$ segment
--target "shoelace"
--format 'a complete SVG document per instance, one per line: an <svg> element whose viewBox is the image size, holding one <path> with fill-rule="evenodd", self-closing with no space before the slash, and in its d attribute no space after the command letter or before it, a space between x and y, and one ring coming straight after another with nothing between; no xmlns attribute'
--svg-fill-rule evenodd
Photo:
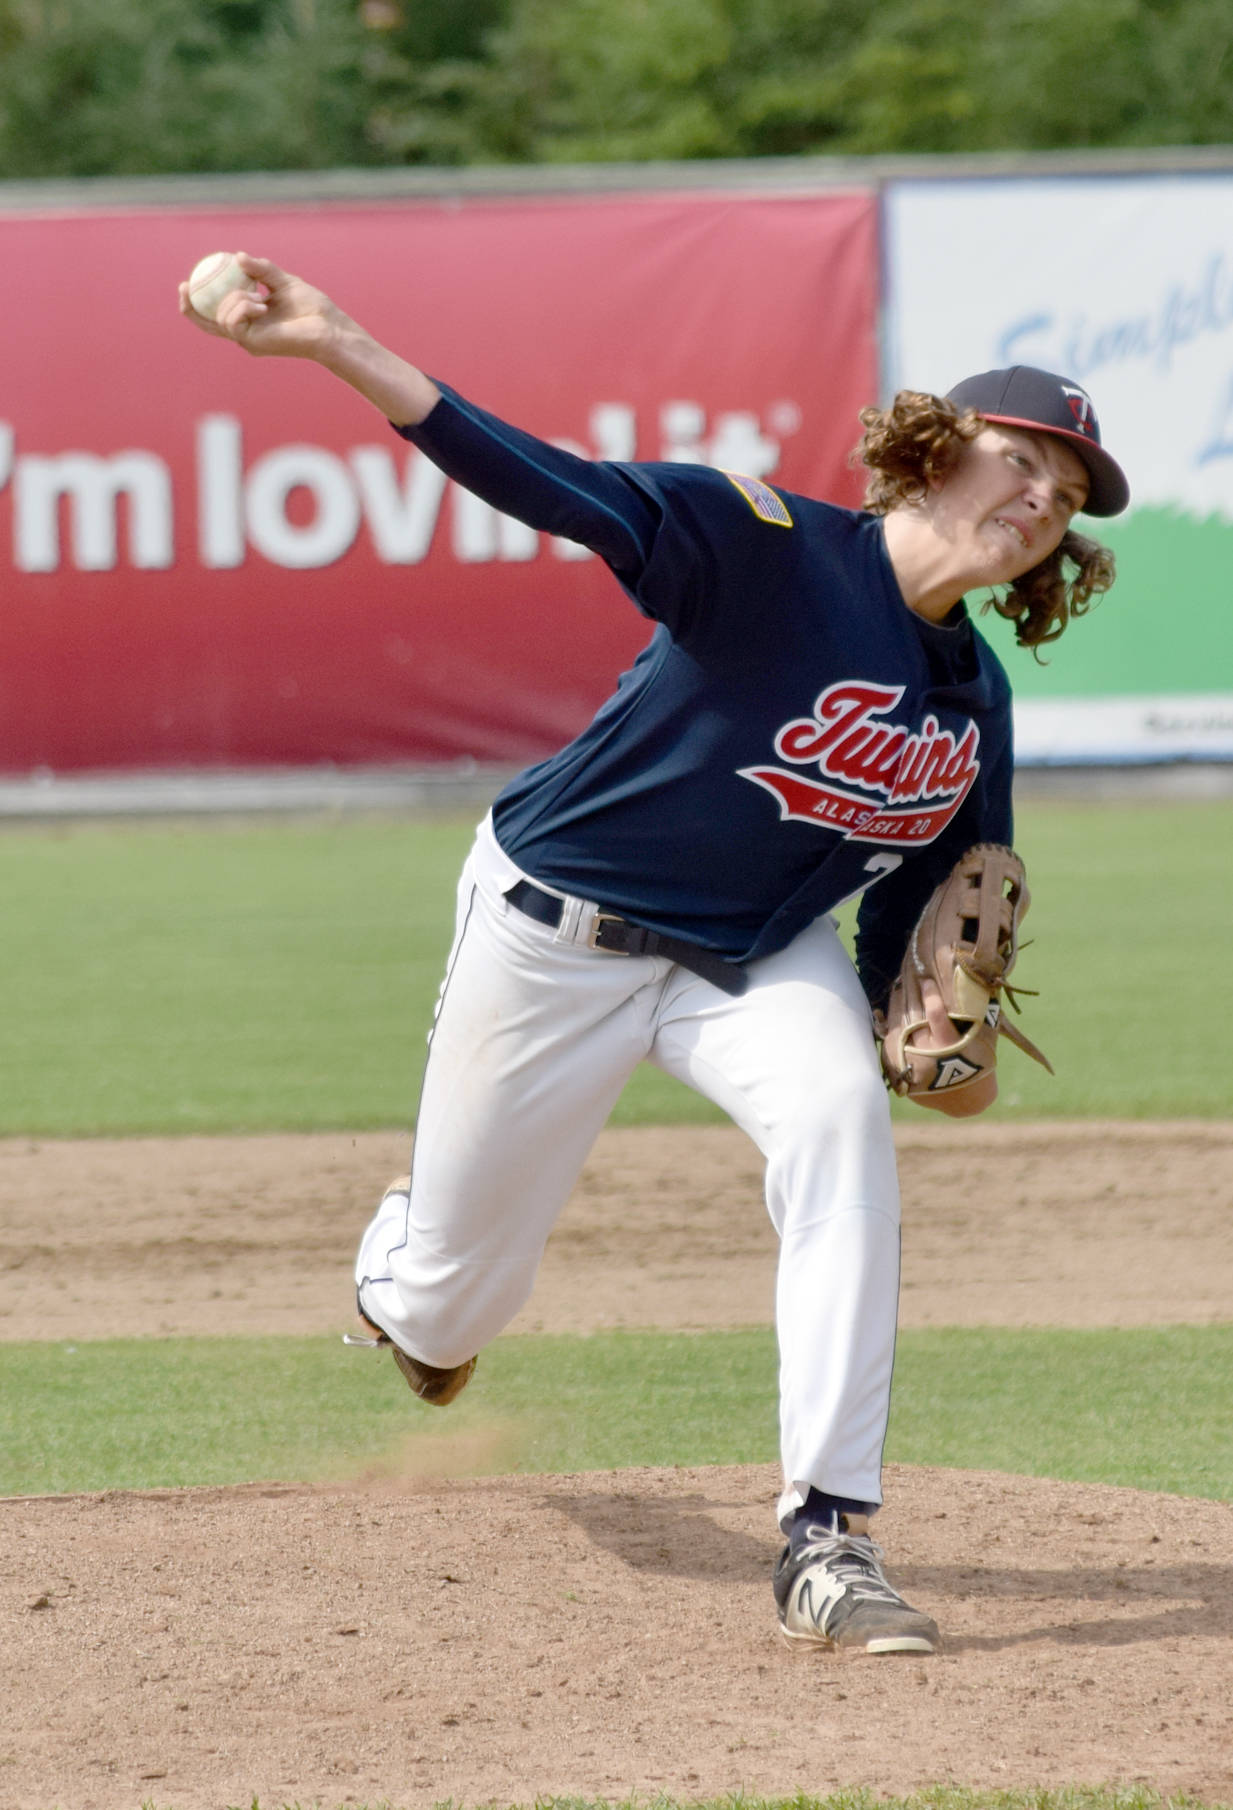
<svg viewBox="0 0 1233 1810"><path fill-rule="evenodd" d="M798 1566L815 1557L825 1560L832 1576L856 1597L901 1604L902 1600L889 1584L879 1567L885 1552L870 1537L861 1535L837 1534L807 1540L793 1557Z"/></svg>

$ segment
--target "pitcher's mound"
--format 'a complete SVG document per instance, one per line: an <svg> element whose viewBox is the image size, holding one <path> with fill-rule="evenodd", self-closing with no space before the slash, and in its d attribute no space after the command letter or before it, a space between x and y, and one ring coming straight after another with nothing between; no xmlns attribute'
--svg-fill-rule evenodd
<svg viewBox="0 0 1233 1810"><path fill-rule="evenodd" d="M777 1634L768 1576L776 1553L774 1469L758 1466L468 1481L93 1496L0 1504L5 1634L2 1803L23 1809L134 1810L142 1802L188 1810L259 1804L532 1805L538 1796L704 1798L740 1791L780 1797L857 1785L896 1795L937 1783L1006 1788L1126 1781L1215 1802L1233 1800L1233 1515L1220 1504L990 1475L891 1468L879 1529L893 1582L938 1619L949 1645L939 1658L873 1658L789 1649Z"/></svg>

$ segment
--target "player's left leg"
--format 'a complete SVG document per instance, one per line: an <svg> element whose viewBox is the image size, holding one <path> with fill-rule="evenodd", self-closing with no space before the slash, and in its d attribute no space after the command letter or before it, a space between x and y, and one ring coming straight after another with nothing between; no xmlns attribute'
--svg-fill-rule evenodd
<svg viewBox="0 0 1233 1810"><path fill-rule="evenodd" d="M899 1195L889 1111L863 990L832 923L820 919L782 953L754 965L747 994L733 999L678 971L664 998L651 1059L720 1105L752 1138L766 1158L766 1202L782 1244L776 1284L776 1319L780 1353L780 1415L784 1486L779 1519L797 1547L810 1544L810 1580L784 1572L794 1602L780 1612L788 1632L803 1589L827 1627L812 1626L806 1637L885 1650L931 1650L937 1643L933 1625L904 1606L883 1578L866 1523L882 1499L881 1462L889 1409L899 1285ZM821 1553L823 1538L839 1543Z"/></svg>
<svg viewBox="0 0 1233 1810"><path fill-rule="evenodd" d="M766 1204L782 1243L775 1295L781 1366L781 1428L785 1474L784 1516L796 1509L811 1484L852 1503L875 1505L881 1501L881 1458L888 1410L897 1313L899 1268L899 1195L889 1114L863 991L833 926L823 920L809 927L786 951L753 966L749 991L735 999L678 970L665 996L650 1059L720 1105L751 1137L766 1158Z"/></svg>

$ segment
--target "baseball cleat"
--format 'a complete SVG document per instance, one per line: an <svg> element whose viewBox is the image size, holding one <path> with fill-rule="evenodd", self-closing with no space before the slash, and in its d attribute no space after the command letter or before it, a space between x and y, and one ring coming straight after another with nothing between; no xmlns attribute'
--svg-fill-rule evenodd
<svg viewBox="0 0 1233 1810"><path fill-rule="evenodd" d="M790 1641L875 1653L936 1653L942 1648L940 1633L932 1619L909 1606L891 1587L881 1567L883 1552L867 1535L868 1517L840 1515L838 1533L821 1523L810 1524L797 1544L786 1547L775 1568L773 1584L783 1635Z"/></svg>
<svg viewBox="0 0 1233 1810"><path fill-rule="evenodd" d="M458 1366L441 1368L429 1365L405 1352L361 1313L360 1320L363 1331L359 1334L343 1334L343 1343L349 1346L390 1349L397 1366L415 1395L429 1405L445 1406L452 1402L468 1383L479 1359L475 1355Z"/></svg>
<svg viewBox="0 0 1233 1810"><path fill-rule="evenodd" d="M452 1402L468 1383L476 1367L478 1357L474 1356L457 1366L445 1368L431 1366L413 1358L391 1342L390 1347L396 1364L415 1395L428 1404L443 1407Z"/></svg>

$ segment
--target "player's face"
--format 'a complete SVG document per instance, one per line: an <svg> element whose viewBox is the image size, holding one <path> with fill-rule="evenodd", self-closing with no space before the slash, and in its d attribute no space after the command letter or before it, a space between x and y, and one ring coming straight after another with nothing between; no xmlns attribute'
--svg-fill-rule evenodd
<svg viewBox="0 0 1233 1810"><path fill-rule="evenodd" d="M1010 583L1046 558L1057 547L1087 497L1089 485L1086 469L1076 453L1059 437L990 424L964 447L957 464L947 475L932 500L934 528L970 560L973 581L982 584Z"/></svg>

